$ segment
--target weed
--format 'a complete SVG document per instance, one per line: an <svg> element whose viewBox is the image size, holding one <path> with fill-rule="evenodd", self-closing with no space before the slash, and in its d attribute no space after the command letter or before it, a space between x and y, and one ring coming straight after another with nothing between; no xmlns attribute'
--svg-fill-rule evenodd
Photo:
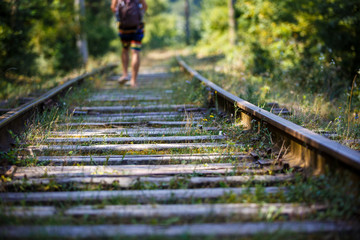
<svg viewBox="0 0 360 240"><path fill-rule="evenodd" d="M325 204L330 207L318 217L325 218L336 219L343 218L347 219L357 215L355 214L359 211L360 199L358 196L360 187L358 183L352 181L342 173L334 173L332 174L328 173L317 177L302 178L301 175L297 174L295 183L289 186L289 191L287 197L289 201L299 201L311 204L320 202Z"/></svg>
<svg viewBox="0 0 360 240"><path fill-rule="evenodd" d="M352 148L359 149L360 145L356 139L360 139L359 99L359 88L356 82L356 75L352 83L352 88L348 91L343 89L329 81L336 75L333 64L322 64L321 68L313 68L314 74L309 74L314 77L312 84L317 88L322 87L317 92L312 88L308 88L308 83L303 87L295 86L298 79L302 79L304 69L299 69L291 74L286 74L279 78L275 74L272 76L263 75L255 76L249 71L241 71L234 65L223 59L211 60L197 59L193 55L186 57L186 62L188 62L198 71L203 73L206 78L235 95L239 96L252 103L259 106L265 106L265 102L277 102L287 107L291 112L288 120L315 131L325 129L329 132L334 132L338 134L336 140ZM326 85L330 89L325 93L323 87ZM324 85L320 84L325 82L327 83ZM335 82L339 83L338 78ZM324 70L328 68L329 72ZM310 79L304 79L306 82Z"/></svg>

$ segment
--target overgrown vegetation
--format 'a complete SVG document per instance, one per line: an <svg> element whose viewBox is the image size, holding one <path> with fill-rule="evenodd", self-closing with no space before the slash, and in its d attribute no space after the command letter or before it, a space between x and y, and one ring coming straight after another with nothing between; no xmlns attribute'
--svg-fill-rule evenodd
<svg viewBox="0 0 360 240"><path fill-rule="evenodd" d="M98 65L99 60L103 65L104 56L112 53L118 55L121 45L117 35L115 19L110 9L110 0L104 1L85 1L85 18L77 20L74 0L60 1L56 0L46 1L37 0L31 1L22 1L4 0L0 4L0 101L12 98L24 97L36 91L38 94L43 89L47 89L59 83L59 79L70 72L83 67L76 41L82 31L86 35L90 57L89 68L93 65ZM149 10L145 17L146 21L145 48L157 48L177 44L181 38L177 29L179 16L173 14L171 9L180 9L173 6L177 1L170 3L164 0L148 0ZM93 59L98 60L95 64Z"/></svg>
<svg viewBox="0 0 360 240"><path fill-rule="evenodd" d="M235 14L237 37L237 44L233 46L229 40L229 22L227 1L217 0L202 1L192 0L190 8L191 43L195 46L195 52L199 55L225 54L225 62L217 64L227 73L238 74L244 71L253 77L259 77L272 91L280 85L284 90L316 95L328 102L338 99L347 94L352 86L353 78L360 67L360 55L357 44L360 40L359 18L359 3L354 0L344 3L340 0L332 1L324 1L282 0L275 2L264 0L235 1ZM80 29L74 17L74 4L73 0L61 1L13 1L7 0L1 2L1 35L0 39L1 53L0 75L2 84L1 89L6 89L1 98L7 98L12 84L16 83L20 85L29 82L38 84L51 75L62 71L66 72L81 65L76 46L76 37L79 33ZM146 32L144 41L145 49L174 46L184 46L184 1L148 0L149 10L146 16ZM117 52L120 46L115 27L115 21L109 8L110 1L86 1L86 15L84 27L88 39L90 55L99 58L110 51ZM358 89L355 85L352 101L352 113L357 114L360 102Z"/></svg>
<svg viewBox="0 0 360 240"><path fill-rule="evenodd" d="M242 194L228 193L216 198L194 198L157 201L148 198L149 204L192 204L255 203L260 205L267 203L288 203L323 204L327 209L312 213L306 220L329 220L358 221L360 204L358 194L359 184L343 173L331 172L313 178L303 173L301 168L292 168L286 163L281 146L274 146L271 136L266 128L245 131L239 124L213 111L208 111L195 124L190 113L186 118L190 123L175 136L209 134L204 127L218 127L210 133L229 137L218 142L227 144L226 146L194 149L146 150L95 150L37 151L26 147L58 144L45 142L52 135L51 131L85 130L85 126L71 126L59 124L73 122L73 107L90 104L88 97L104 86L99 77L90 77L82 88L71 89L67 95L42 114L38 114L24 135L17 137L17 148L7 153L0 153L2 164L23 167L38 167L40 173L35 176L1 176L0 192L31 192L68 191L182 189L219 187L223 188L240 187L246 189ZM232 47L228 40L227 5L221 0L192 1L193 10L192 29L195 56L191 55L186 58L211 80L250 102L266 108L266 102L277 101L291 107L291 120L306 127L336 132L348 139L359 137L358 102L359 92L356 77L349 86L344 80L353 75L353 68L349 62L358 62L353 40L358 38L352 29L358 17L348 18L333 13L354 10L348 3L342 4L337 1L321 1L281 0L276 3L266 0L236 1L238 44ZM73 12L72 1L50 1L51 11L44 15L36 15L42 20L31 25L30 32L19 32L24 39L34 45L24 45L29 52L23 52L29 59L20 71L4 71L3 77L8 80L25 78L31 82L41 76L53 75L57 70L65 72L79 65L73 35L69 34L58 42L55 38L64 31L75 34L78 29L72 29L73 20L69 17ZM78 157L87 154L89 161L61 162L62 167L71 166L84 169L88 166L94 169L88 176L105 177L114 176L127 177L126 173L114 170L110 173L101 170L110 167L109 156L116 155L123 160L126 156L151 154L155 155L168 154L175 158L160 164L198 165L206 167L214 163L227 163L232 168L224 173L206 173L196 170L178 175L167 181L156 183L132 176L135 180L127 185L118 181L111 183L73 180L61 183L57 182L60 178L46 166L60 165L49 159L40 162L37 157L41 155L72 157ZM187 219L176 217L166 219L152 218L142 220L111 217L69 217L64 214L68 208L91 203L95 209L102 209L109 205L134 205L134 198L114 197L106 200L65 201L40 204L53 206L61 214L44 218L8 217L2 210L0 224L26 225L95 224L134 224L177 225L189 223L230 222L242 220L234 216L225 219L206 217ZM184 35L175 27L184 24L180 20L182 1L148 0L150 6L145 43L150 49L167 45L180 46ZM89 44L95 46L89 51L93 57L100 57L120 46L114 29L107 28L113 20L106 1L87 1L88 16L86 25ZM205 103L208 97L207 89L195 79L176 76L165 81L159 81L157 91L151 90L146 94L160 96L165 87L171 86L171 103L191 103L199 106ZM4 7L17 6L24 14L25 21L32 18L27 11L32 8L31 14L40 13L46 5L37 1L29 2L3 1ZM190 178L237 176L248 177L248 181L232 183L226 180L208 184L192 184ZM278 214L278 209L273 209L265 214L259 214L253 221L279 221L302 220L285 214ZM224 154L225 158L212 160L184 161L176 160L176 154ZM254 179L257 174L272 176L285 174L291 178L287 181L269 182ZM329 40L328 32L322 30L340 30L341 39L346 39L347 48ZM104 138L130 136L125 133L115 134L101 134L105 141L90 141L75 145L87 146L107 143ZM31 207L40 203L23 201L12 204L0 202L0 209L14 206ZM119 93L118 85L108 82L106 94ZM148 90L144 85L139 89L125 89L126 95ZM46 65L41 75L37 75L35 66L40 63ZM277 193L265 193L268 186L281 188ZM3 69L10 69L20 55L11 55L14 59ZM280 233L270 236L276 239L289 237ZM233 157L235 153L244 154L245 158L240 160ZM104 157L106 161L93 160L93 156ZM108 106L119 105L119 102L106 102ZM77 123L85 121L85 116L78 118ZM141 101L133 101L133 106L141 105ZM17 156L32 153L22 159ZM187 130L193 122L195 129ZM261 234L254 239L265 238ZM39 36L31 35L38 30ZM7 17L16 17L14 12ZM60 62L71 59L64 65ZM184 234L183 239L191 238ZM296 103L290 106L290 100ZM149 135L139 134L143 138Z"/></svg>
<svg viewBox="0 0 360 240"><path fill-rule="evenodd" d="M172 154L176 160L176 154L213 153L223 153L229 158L186 162L170 162L183 165L194 164L227 163L234 164L234 169L223 174L203 174L196 171L192 173L174 176L169 182L159 183L149 182L140 179L127 186L122 185L117 182L109 183L58 183L55 176L46 171L40 178L44 182L32 183L30 179L17 180L16 184L12 178L2 177L2 191L18 192L41 191L74 191L117 190L127 189L136 190L205 188L212 187L242 187L246 189L244 193L239 195L232 193L228 193L219 198L213 199L203 199L173 200L161 202L165 204L184 203L190 204L217 203L292 203L303 202L310 205L320 203L331 207L312 216L313 219L356 219L359 204L357 194L353 189L358 189L357 183L350 181L339 173L331 173L318 177L308 177L303 175L300 169L277 167L282 160L283 153L273 146L271 136L266 129L250 131L244 131L242 127L225 118L214 113L210 112L200 123L202 127L213 126L218 127L221 133L229 137L225 142L229 144L227 148L213 148L198 150L184 150L158 151L152 152L128 151L122 156L134 154ZM101 78L95 77L87 80L88 85L78 89L73 89L64 99L59 101L62 104L39 116L24 137L19 139L20 147L37 144L45 144L46 138L51 136L50 131L58 129L57 124L67 119L71 117L67 109L78 105L87 104L89 94L95 93L90 82L97 82ZM293 177L291 181L274 183L254 181L252 173L242 172L242 167L238 165L239 161L233 158L233 153L239 153L256 156L270 161L270 165L262 167L267 174L274 175L283 172ZM204 87L195 80L183 81L176 77L171 80L173 86L172 91L178 94L174 100L187 103L202 102L207 95ZM195 185L190 182L191 177L199 177L202 176L246 176L250 178L247 182L232 184L226 181L202 185ZM52 161L38 162L36 155L21 159L16 159L17 151L2 156L12 164L20 166L52 166ZM110 219L93 220L88 218L82 219L63 218L58 220L54 220L54 224L77 221L84 223L99 224ZM132 204L132 199L114 198L98 203L104 207L109 204ZM69 165L78 167L88 165L98 167L100 172L95 173L100 176L105 173L101 172L101 168L109 166L107 162L99 163L90 161L90 163L74 163ZM259 220L264 218L268 221L283 220L288 217L273 212L265 216L259 216ZM268 195L264 190L269 186L284 187L288 190ZM59 210L64 210L71 206L84 204L90 202L79 202L75 203L60 203L56 205ZM59 152L55 155L80 156L81 152L72 151L70 152ZM103 153L103 156L120 155L116 152L108 151ZM206 219L194 219L188 223L201 221L208 222L213 220ZM193 91L193 95L186 95L180 90ZM170 224L184 223L184 219L178 219ZM3 218L12 222L16 223L16 218ZM250 170L245 164L249 160L244 160L244 168ZM42 219L39 223L48 222L49 219ZM241 142L241 146L235 147L236 142ZM81 131L82 127L72 127ZM196 130L193 134L200 134ZM100 154L91 154L96 157ZM127 223L125 219L123 223Z"/></svg>
<svg viewBox="0 0 360 240"><path fill-rule="evenodd" d="M345 3L338 1L323 1L283 0L275 2L263 0L236 1L235 8L236 12L237 30L238 41L236 46L231 46L228 40L228 28L227 1L211 0L203 3L200 14L202 18L202 39L198 44L200 52L209 53L226 53L227 59L232 62L231 66L248 70L255 74L269 74L274 81L284 81L284 78L290 78L288 83L310 91L314 93L327 93L330 98L338 96L338 84L344 87L351 86L352 79L360 67L359 51L356 46L359 41L359 27L360 16L358 15L359 5L358 1L349 1Z"/></svg>
<svg viewBox="0 0 360 240"><path fill-rule="evenodd" d="M344 143L355 148L359 146L350 139L359 139L359 113L360 105L359 84L360 56L357 44L360 40L359 16L359 3L355 1L344 3L340 1L317 1L287 0L275 1L263 0L235 1L237 43L232 46L229 37L228 1L213 0L203 2L198 14L202 20L200 30L202 38L196 43L194 51L200 60L193 61L194 55L186 60L195 65L206 77L235 94L263 108L266 102L278 102L285 105L292 110L293 115L291 120L308 128L337 133Z"/></svg>

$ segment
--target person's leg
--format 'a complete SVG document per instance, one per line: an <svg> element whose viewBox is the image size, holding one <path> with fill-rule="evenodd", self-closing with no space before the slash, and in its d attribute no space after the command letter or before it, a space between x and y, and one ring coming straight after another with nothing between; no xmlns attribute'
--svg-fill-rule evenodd
<svg viewBox="0 0 360 240"><path fill-rule="evenodd" d="M141 42L144 36L144 24L142 24L138 29L136 33L132 35L131 44L131 54L132 59L131 63L132 71L131 81L130 82L132 87L137 87L137 78L140 66L140 53L142 45Z"/></svg>
<svg viewBox="0 0 360 240"><path fill-rule="evenodd" d="M129 48L125 48L125 46L122 50L121 61L122 59L122 69L123 73L122 78L128 78L128 73L129 57Z"/></svg>
<svg viewBox="0 0 360 240"><path fill-rule="evenodd" d="M140 64L140 51L133 49L132 50L132 62L131 64L132 68L131 85L133 87L137 87L137 78L139 70Z"/></svg>

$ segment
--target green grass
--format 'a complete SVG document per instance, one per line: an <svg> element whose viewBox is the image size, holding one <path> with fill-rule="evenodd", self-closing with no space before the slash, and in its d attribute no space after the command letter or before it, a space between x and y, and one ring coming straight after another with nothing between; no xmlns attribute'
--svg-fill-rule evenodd
<svg viewBox="0 0 360 240"><path fill-rule="evenodd" d="M226 194L219 198L215 199L198 199L178 200L174 199L169 201L161 202L158 201L153 203L172 204L178 203L189 204L218 203L295 203L302 202L308 204L314 204L319 203L327 205L328 209L324 211L318 212L313 215L313 219L322 220L344 220L359 221L359 199L353 189L360 186L358 183L351 183L347 182L339 175L324 175L320 177L305 178L298 174L295 182L276 184L280 187L285 186L289 188L286 193L281 191L275 194L266 194L264 191L266 186L263 184L252 184L252 181L237 187L255 187L256 189L254 194L249 191L245 191L242 195L237 195L232 193ZM114 205L132 204L132 200L127 198L115 198L117 197L102 201L76 201L70 204L69 202L50 204L62 208L66 208L72 206L87 204L97 202L101 207L109 204ZM183 189L188 187L188 183L186 179L171 182L167 188L160 188L161 189ZM159 189L158 186L154 186L144 183L138 183L132 189L136 190ZM64 190L60 187L50 183L50 186L42 186L49 191L57 191ZM105 188L101 185L97 188L91 190L118 190L115 185L111 188ZM32 206L28 202L23 206ZM278 219L275 215L272 220ZM67 190L73 190L69 186Z"/></svg>
<svg viewBox="0 0 360 240"><path fill-rule="evenodd" d="M1 192L25 192L74 191L119 190L126 189L135 190L168 189L208 188L219 187L241 187L249 189L240 195L229 193L215 199L194 199L180 200L174 199L163 202L150 199L149 202L153 204L159 203L168 204L182 203L191 204L218 203L296 203L303 202L307 204L321 203L329 205L328 210L311 215L308 219L315 220L345 220L358 221L360 204L358 194L354 189L360 189L358 183L350 184L350 180L339 173L329 173L315 177L309 177L302 174L301 169L284 169L285 173L297 175L294 181L271 184L254 182L252 178L248 182L241 184L231 184L224 182L199 186L191 185L189 179L193 177L206 176L232 176L241 175L252 176L247 174L241 174L236 167L225 174L217 174L207 175L196 173L177 175L169 183L159 185L144 181L138 181L129 188L124 188L115 182L111 184L59 184L46 173L41 177L50 179L49 183L39 184L30 184L26 181L16 184L1 184ZM82 126L78 127L58 126L60 122L70 123L73 115L71 109L77 106L93 105L87 101L88 97L98 92L98 88L103 86L103 79L107 76L97 76L87 79L82 88L73 88L60 100L58 105L41 114L37 114L34 122L30 124L27 132L18 137L18 147L7 153L2 153L1 156L8 165L29 166L51 165L51 161L42 163L37 161L36 154L51 155L77 156L90 153L77 151L36 153L32 156L28 155L21 160L16 157L28 145L37 146L45 144L45 140L51 136L50 131L57 131L82 130L87 128ZM261 159L267 159L277 162L282 160L283 151L280 146L274 146L271 135L266 128L246 130L238 123L229 118L209 110L199 124L205 127L216 127L220 129L214 133L225 135L230 138L219 142L228 143L229 147L198 149L191 150L185 149L173 149L161 151L152 150L140 151L106 151L96 154L100 156L119 155L129 155L172 154L175 160L177 154L212 153L220 153L230 157L220 160L209 161L213 163L226 163L239 164L237 160L231 159L232 153L255 154ZM226 219L214 219L210 218L188 219L177 218L163 219L146 219L93 218L87 217L76 218L64 217L60 213L60 217L29 219L1 216L0 224L27 225L40 224L38 225L83 224L158 224L167 226L176 224L237 221L236 216ZM201 106L207 106L207 89L196 80L182 75L176 75L162 86L172 88L171 104L185 103ZM256 76L250 81L255 84L251 87L241 79L242 87L237 94L260 105L265 106L265 102L274 100L267 89L261 89L264 80ZM87 204L93 204L101 209L109 204L120 205L126 205L133 204L133 199L127 198L113 198L103 201L45 202L40 205L54 206L61 212L69 207ZM221 79L229 77L233 81L226 87L233 91L237 91L235 84L238 78L230 72L223 72L213 71L210 80L222 81ZM290 217L278 215L276 211L272 211L253 220L256 221L283 221L294 220ZM294 122L304 119L301 125L312 124L317 128L322 119L314 118L315 115L296 117L293 113ZM275 194L265 194L265 188L269 186L287 187L288 191ZM117 89L108 90L107 93L114 93L122 91L128 93L135 93L141 91L158 94L158 91L151 92L146 86L136 90L123 90ZM209 132L198 129L176 134L176 136L210 134ZM169 163L188 164L204 164L204 161L178 162L174 160ZM13 205L33 206L40 204L36 203L19 202ZM271 235L271 239L283 239L288 234ZM3 176L1 182L11 182L12 178ZM91 166L107 166L106 161L103 165L90 162ZM198 64L209 67L208 61L203 61ZM107 106L119 105L115 102L106 102ZM262 239L262 234L247 239ZM12 204L0 202L0 206L11 206ZM255 193L250 193L250 187L256 187ZM142 101L134 101L132 105L140 105ZM181 239L191 239L191 236L184 235ZM269 174L274 174L275 170L270 167ZM313 118L312 122L306 123L305 119ZM84 163L77 163L73 166L84 166ZM100 137L111 137L116 136L108 134ZM241 147L235 147L235 143L241 143ZM87 146L94 143L90 142L81 145ZM281 97L275 99L277 102Z"/></svg>
<svg viewBox="0 0 360 240"><path fill-rule="evenodd" d="M355 80L352 89L343 93L337 98L331 99L325 94L308 92L302 88L297 88L291 85L292 79L274 79L269 75L254 75L249 71L241 71L232 63L223 58L208 58L198 59L195 55L190 55L184 58L186 62L206 78L233 94L250 102L260 107L266 108L266 103L273 102L278 102L280 106L284 106L290 110L291 114L289 120L295 123L311 130L323 130L327 132L335 132L339 135L335 140L352 148L356 149L360 149L360 144L346 140L360 139L360 129L359 106L360 102L358 85ZM350 102L350 96L352 97Z"/></svg>

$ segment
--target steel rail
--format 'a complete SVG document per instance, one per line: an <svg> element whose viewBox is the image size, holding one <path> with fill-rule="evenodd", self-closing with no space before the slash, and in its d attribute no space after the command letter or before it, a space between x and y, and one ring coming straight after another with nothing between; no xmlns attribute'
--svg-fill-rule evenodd
<svg viewBox="0 0 360 240"><path fill-rule="evenodd" d="M69 80L62 84L53 88L39 97L12 110L6 113L0 117L0 150L5 151L9 149L13 143L12 136L9 131L17 133L24 127L25 121L29 116L25 116L32 110L37 108L48 100L58 96L60 94L74 85L79 83L86 78L109 69L111 69L117 66L116 64L109 64L109 65L96 69L88 73L83 74L79 76Z"/></svg>
<svg viewBox="0 0 360 240"><path fill-rule="evenodd" d="M358 175L360 170L360 153L336 142L324 137L309 130L271 113L252 104L226 91L217 85L208 80L190 67L178 56L177 60L180 66L188 72L193 77L197 79L207 86L215 97L213 97L213 101L218 101L223 98L226 102L223 107L225 111L230 112L234 110L230 106L235 106L239 108L242 113L241 116L246 123L250 123L253 118L260 123L266 123L267 127L270 127L270 131L281 134L285 133L287 144L290 148L290 152L292 161L297 163L302 162L302 166L313 168L312 170L324 172L326 166L335 164L330 160L335 160L336 164L340 162ZM246 119L250 116L250 120Z"/></svg>

